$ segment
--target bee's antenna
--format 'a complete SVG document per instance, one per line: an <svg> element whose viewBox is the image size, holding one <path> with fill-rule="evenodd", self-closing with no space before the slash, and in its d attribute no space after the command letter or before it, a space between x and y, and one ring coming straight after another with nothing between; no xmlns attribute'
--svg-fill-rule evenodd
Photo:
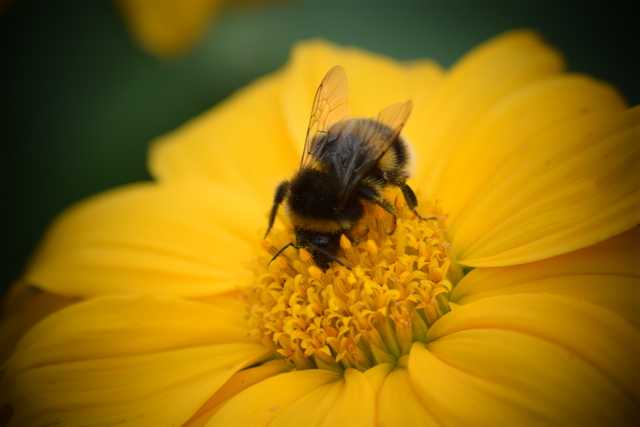
<svg viewBox="0 0 640 427"><path fill-rule="evenodd" d="M334 256L328 252L315 245L312 242L311 246L316 250L320 252L326 256L330 258L334 261L338 263L343 266L349 270L351 270L352 269L339 260Z"/></svg>
<svg viewBox="0 0 640 427"><path fill-rule="evenodd" d="M268 265L275 259L286 249L291 246L292 246L297 249L299 248L292 242L289 242L289 243L280 249L272 258L269 262Z"/></svg>
<svg viewBox="0 0 640 427"><path fill-rule="evenodd" d="M331 254L317 246L313 244L310 245L316 250L320 252L346 268L351 271L351 268L346 265ZM297 249L299 249L293 242L289 242L289 243L281 248L271 259L268 264L269 265L274 260L286 249L291 246Z"/></svg>

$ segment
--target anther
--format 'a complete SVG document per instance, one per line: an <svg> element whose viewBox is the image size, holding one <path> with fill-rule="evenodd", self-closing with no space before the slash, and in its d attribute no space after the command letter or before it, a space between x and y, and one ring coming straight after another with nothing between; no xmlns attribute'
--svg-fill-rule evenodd
<svg viewBox="0 0 640 427"><path fill-rule="evenodd" d="M315 266L315 261L314 263L313 258L309 251L303 248L302 247L299 251L299 253L300 259L304 262L309 266Z"/></svg>
<svg viewBox="0 0 640 427"><path fill-rule="evenodd" d="M378 248L375 242L371 239L370 238L367 242L366 247L368 254L369 260L374 267L379 263Z"/></svg>
<svg viewBox="0 0 640 427"><path fill-rule="evenodd" d="M294 278L298 275L298 271L289 264L288 260L284 257L277 257L276 259L276 263L277 267L284 271L288 275L292 278Z"/></svg>
<svg viewBox="0 0 640 427"><path fill-rule="evenodd" d="M265 239L261 240L260 245L263 250L268 253L273 257L274 255L278 253L278 249L268 240Z"/></svg>
<svg viewBox="0 0 640 427"><path fill-rule="evenodd" d="M351 242L346 235L342 234L340 238L340 245L344 252L347 259L352 266L358 265L358 259L355 252Z"/></svg>
<svg viewBox="0 0 640 427"><path fill-rule="evenodd" d="M388 234L385 228L384 220L386 212L380 207L376 205L374 212L374 216L375 220L376 228L380 241L383 242Z"/></svg>
<svg viewBox="0 0 640 427"><path fill-rule="evenodd" d="M310 276L314 278L319 281L326 286L331 285L331 281L325 274L321 269L316 266L311 266L308 270Z"/></svg>

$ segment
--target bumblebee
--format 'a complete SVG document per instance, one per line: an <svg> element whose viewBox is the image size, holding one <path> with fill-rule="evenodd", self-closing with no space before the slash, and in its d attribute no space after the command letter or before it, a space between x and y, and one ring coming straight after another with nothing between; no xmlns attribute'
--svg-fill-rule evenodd
<svg viewBox="0 0 640 427"><path fill-rule="evenodd" d="M278 251L272 260L289 246L308 250L317 266L326 271L331 260L344 264L335 257L340 248L339 242L342 234L355 238L352 234L357 223L365 214L364 200L378 205L393 216L395 229L396 211L392 203L380 196L386 187L395 186L401 190L408 206L419 218L424 219L416 210L418 203L415 194L406 183L408 177L411 158L410 146L399 135L412 109L412 101L394 104L385 108L374 118L353 118L348 115L348 83L344 69L340 66L335 66L326 74L317 91L313 105L300 168L290 180L285 180L278 185L269 217L266 239L273 225L280 205L284 203L286 214L294 228L296 243L290 243Z"/></svg>

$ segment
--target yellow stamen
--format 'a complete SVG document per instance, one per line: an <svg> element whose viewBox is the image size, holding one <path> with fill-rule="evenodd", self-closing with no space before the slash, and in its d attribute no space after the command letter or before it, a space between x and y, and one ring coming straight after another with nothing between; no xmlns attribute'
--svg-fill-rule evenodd
<svg viewBox="0 0 640 427"><path fill-rule="evenodd" d="M373 206L357 226L359 230L373 230L366 242L352 241L344 235L340 239L341 252L335 255L346 260L351 270L335 262L325 271L316 266L310 253L305 250L288 249L287 256L280 256L267 267L268 262L277 250L277 244L293 241L294 237L275 227L271 235L276 246L265 240L260 244L266 255L257 260L254 285L246 295L252 333L286 361L299 369L317 368L338 371L353 367L362 371L381 363L395 363L409 352L413 343L426 340L427 329L450 310L448 298L453 286L463 273L451 260L443 220L422 221L409 210L401 196L394 199L398 217L394 233L389 237L392 226L389 213L377 206ZM421 215L444 218L439 204L421 204Z"/></svg>
<svg viewBox="0 0 640 427"><path fill-rule="evenodd" d="M299 250L299 253L300 259L309 266L313 266L316 264L315 263L310 252L303 248Z"/></svg>
<svg viewBox="0 0 640 427"><path fill-rule="evenodd" d="M371 262L372 266L376 266L379 263L378 250L376 243L373 240L369 239L366 244L366 247L368 255L369 261Z"/></svg>
<svg viewBox="0 0 640 427"><path fill-rule="evenodd" d="M376 205L374 212L375 224L375 228L377 231L380 242L385 240L388 232L385 226L385 216L389 214L379 206Z"/></svg>
<svg viewBox="0 0 640 427"><path fill-rule="evenodd" d="M298 273L289 263L285 257L281 256L275 259L276 263L276 264L280 269L284 271L292 278L296 277Z"/></svg>
<svg viewBox="0 0 640 427"><path fill-rule="evenodd" d="M260 242L261 248L272 256L274 256L278 251L278 249L269 241L265 239L264 239Z"/></svg>
<svg viewBox="0 0 640 427"><path fill-rule="evenodd" d="M344 252L347 259L353 268L359 263L355 252L352 245L351 241L343 234L340 239L340 245Z"/></svg>

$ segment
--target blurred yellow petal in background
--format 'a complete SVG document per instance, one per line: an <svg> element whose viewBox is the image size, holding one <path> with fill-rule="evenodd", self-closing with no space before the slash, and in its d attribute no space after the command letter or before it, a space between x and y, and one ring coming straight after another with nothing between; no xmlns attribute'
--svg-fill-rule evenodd
<svg viewBox="0 0 640 427"><path fill-rule="evenodd" d="M115 0L127 24L132 35L143 48L156 56L169 59L177 57L185 53L198 43L213 25L216 17L224 7L231 3L241 4L256 3L258 1L244 0Z"/></svg>

